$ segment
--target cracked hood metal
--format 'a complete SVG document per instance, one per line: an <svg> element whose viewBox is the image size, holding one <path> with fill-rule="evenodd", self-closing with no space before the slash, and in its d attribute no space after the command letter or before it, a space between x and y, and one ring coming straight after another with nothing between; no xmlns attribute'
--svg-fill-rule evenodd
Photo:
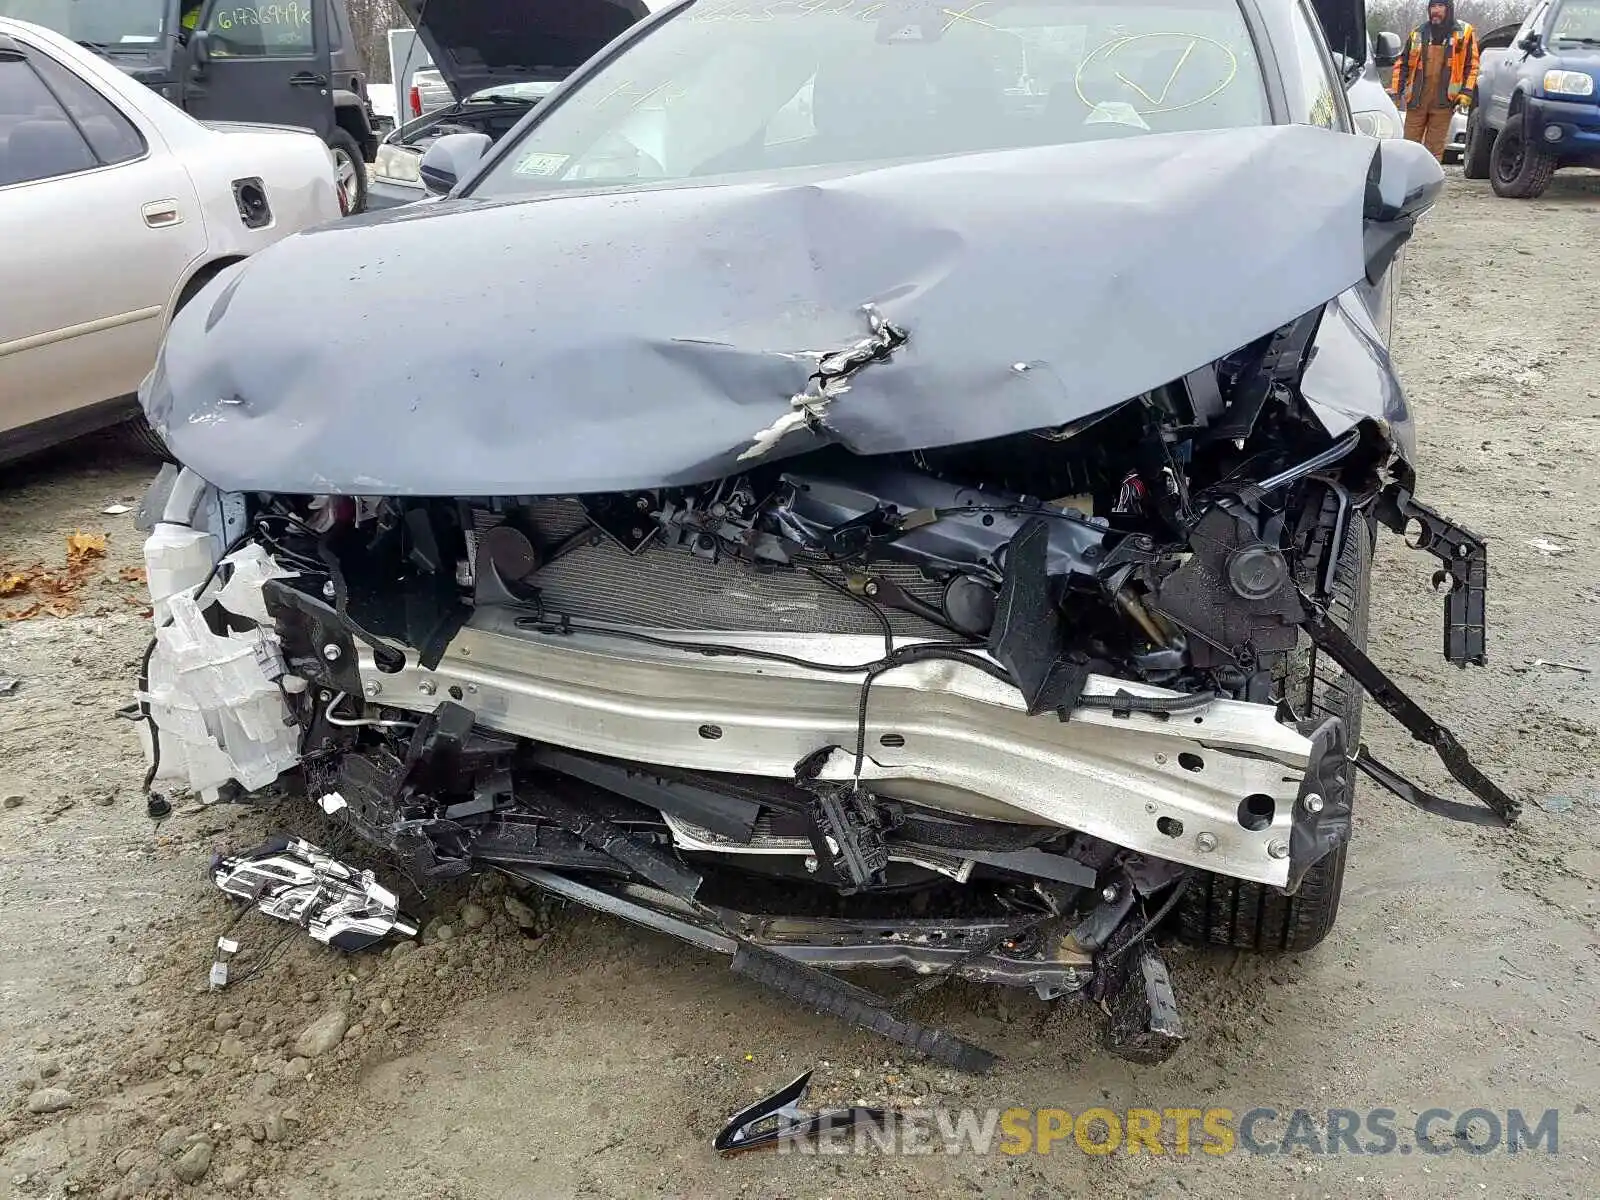
<svg viewBox="0 0 1600 1200"><path fill-rule="evenodd" d="M1075 421L1186 374L1346 292L1364 278L1363 198L1374 141L1291 126L1135 138L700 186L561 195L509 203L452 201L342 222L288 238L221 277L176 319L142 395L147 413L178 459L228 490L409 495L503 495L601 492L706 481L833 443L866 455L965 443ZM1315 411L1333 433L1376 411L1374 389L1316 397Z"/></svg>

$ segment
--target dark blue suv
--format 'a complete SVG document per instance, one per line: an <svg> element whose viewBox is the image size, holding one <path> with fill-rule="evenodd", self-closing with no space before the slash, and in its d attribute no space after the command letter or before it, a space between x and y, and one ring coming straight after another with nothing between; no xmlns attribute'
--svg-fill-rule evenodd
<svg viewBox="0 0 1600 1200"><path fill-rule="evenodd" d="M1558 167L1600 165L1600 0L1543 0L1535 6L1505 50L1484 54L1478 85L1478 102L1471 117L1463 170L1469 178L1489 178L1497 195L1515 198L1533 198L1541 195Z"/></svg>

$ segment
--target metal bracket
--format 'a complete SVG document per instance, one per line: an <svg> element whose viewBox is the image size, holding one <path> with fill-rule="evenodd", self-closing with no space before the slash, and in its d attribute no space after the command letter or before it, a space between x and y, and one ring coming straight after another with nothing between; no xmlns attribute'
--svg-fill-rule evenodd
<svg viewBox="0 0 1600 1200"><path fill-rule="evenodd" d="M1479 770L1455 735L1425 712L1330 619L1325 611L1302 594L1305 613L1301 623L1311 639L1354 679L1417 740L1433 747L1451 777L1486 804L1507 826L1521 816L1522 803L1502 790Z"/></svg>
<svg viewBox="0 0 1600 1200"><path fill-rule="evenodd" d="M1431 554L1445 564L1434 576L1435 586L1450 585L1445 606L1443 654L1448 661L1460 666L1470 665L1486 665L1486 637L1487 544L1483 538L1416 500L1406 487L1396 481L1380 492L1375 513L1385 526L1402 535L1417 549Z"/></svg>
<svg viewBox="0 0 1600 1200"><path fill-rule="evenodd" d="M1459 802L1433 795L1373 757L1363 743L1353 760L1354 765L1394 795L1424 812L1469 824L1496 826L1502 823L1494 814Z"/></svg>

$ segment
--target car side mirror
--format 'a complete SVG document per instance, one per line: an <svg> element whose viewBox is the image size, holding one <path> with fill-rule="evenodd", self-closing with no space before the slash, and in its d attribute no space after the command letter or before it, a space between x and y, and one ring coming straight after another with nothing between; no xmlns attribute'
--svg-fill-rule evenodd
<svg viewBox="0 0 1600 1200"><path fill-rule="evenodd" d="M1361 79L1364 71L1364 63L1336 51L1332 53L1333 62L1343 84L1348 89Z"/></svg>
<svg viewBox="0 0 1600 1200"><path fill-rule="evenodd" d="M1422 143L1396 138L1379 141L1368 173L1364 206L1364 235L1368 281L1376 285L1414 230L1417 221L1436 201L1444 185L1444 174L1440 164Z"/></svg>
<svg viewBox="0 0 1600 1200"><path fill-rule="evenodd" d="M1542 36L1535 31L1527 34L1517 42L1518 47L1531 55L1538 56L1543 53Z"/></svg>
<svg viewBox="0 0 1600 1200"><path fill-rule="evenodd" d="M196 29L189 35L189 47L192 64L197 68L203 68L210 62L209 33L203 29Z"/></svg>
<svg viewBox="0 0 1600 1200"><path fill-rule="evenodd" d="M425 188L432 195L444 196L453 190L457 184L482 158L491 144L491 139L483 133L462 133L442 136L430 145L421 158L419 172Z"/></svg>
<svg viewBox="0 0 1600 1200"><path fill-rule="evenodd" d="M1377 34L1374 40L1374 64L1381 68L1392 67L1401 57L1404 43L1395 32L1385 31Z"/></svg>

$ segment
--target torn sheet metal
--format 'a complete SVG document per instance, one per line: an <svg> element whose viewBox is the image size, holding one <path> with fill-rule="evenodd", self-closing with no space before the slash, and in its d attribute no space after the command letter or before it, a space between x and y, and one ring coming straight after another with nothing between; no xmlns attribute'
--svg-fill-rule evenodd
<svg viewBox="0 0 1600 1200"><path fill-rule="evenodd" d="M1286 126L1159 135L967 155L867 169L842 167L721 185L581 193L504 204L458 200L400 210L290 236L229 273L177 316L142 396L147 414L179 459L222 490L397 495L491 495L605 492L703 482L833 443L866 455L965 443L1075 421L1177 378L1328 302L1364 279L1363 207L1374 143L1314 128ZM866 304L906 342L857 362ZM849 390L797 410L793 398L819 394L818 366L839 357ZM1321 398L1319 411L1349 423L1338 406L1385 403L1365 391ZM399 291L428 295L426 306L394 306ZM338 294L337 306L305 306L306 294Z"/></svg>
<svg viewBox="0 0 1600 1200"><path fill-rule="evenodd" d="M255 902L264 914L305 928L314 939L346 952L366 949L392 933L407 937L416 935L419 927L400 913L397 896L377 882L372 871L354 869L303 840L280 836L240 856L216 856L211 867L214 882L224 893Z"/></svg>

